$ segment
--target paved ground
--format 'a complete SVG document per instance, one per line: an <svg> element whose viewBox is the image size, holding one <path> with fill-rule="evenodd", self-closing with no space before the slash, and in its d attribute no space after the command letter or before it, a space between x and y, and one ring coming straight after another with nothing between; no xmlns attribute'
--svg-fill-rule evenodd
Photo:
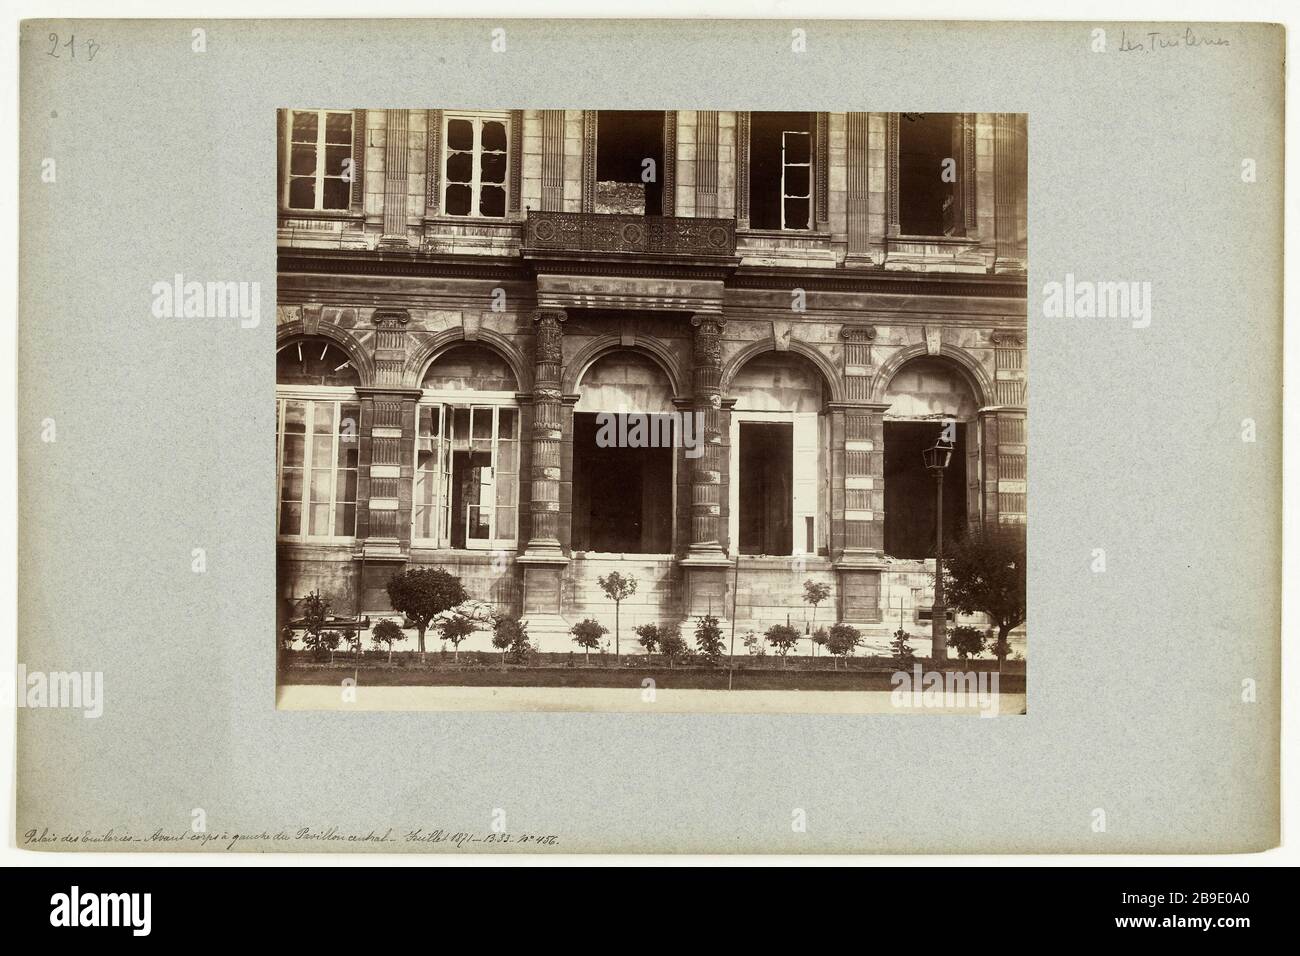
<svg viewBox="0 0 1300 956"><path fill-rule="evenodd" d="M688 689L626 687L622 688L411 686L371 686L362 682L351 688L341 688L338 684L288 685L278 688L277 707L290 710L436 711L542 711L682 713L980 714L995 715L1020 715L1026 708L1026 695L1022 692L1006 692L968 698L965 706L951 706L937 694L928 701L919 696L896 695L884 690L852 692L836 691L764 690L737 691Z"/></svg>

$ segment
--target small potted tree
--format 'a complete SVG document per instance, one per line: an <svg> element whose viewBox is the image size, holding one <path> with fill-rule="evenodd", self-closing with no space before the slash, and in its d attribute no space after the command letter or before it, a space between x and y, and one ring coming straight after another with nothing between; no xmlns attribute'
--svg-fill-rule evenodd
<svg viewBox="0 0 1300 956"><path fill-rule="evenodd" d="M506 669L507 659L507 654L513 652L517 662L521 662L525 652L525 648L529 646L526 632L527 624L512 617L503 615L495 618L493 632L492 645L502 651L502 668Z"/></svg>
<svg viewBox="0 0 1300 956"><path fill-rule="evenodd" d="M680 628L676 625L669 625L661 629L658 642L660 651L667 662L669 669L673 668L675 661L684 656L688 649L685 639L680 635Z"/></svg>
<svg viewBox="0 0 1300 956"><path fill-rule="evenodd" d="M695 629L695 639L697 651L705 663L712 668L720 665L724 650L724 645L721 628L717 617L710 614L705 614L697 619L697 625Z"/></svg>
<svg viewBox="0 0 1300 956"><path fill-rule="evenodd" d="M660 640L660 628L656 624L648 623L635 627L635 632L638 636L638 642L645 650L649 659L653 664L653 657Z"/></svg>
<svg viewBox="0 0 1300 956"><path fill-rule="evenodd" d="M601 637L609 630L595 620L589 618L583 620L572 626L570 632L573 636L573 641L583 648L585 653L585 665L590 666L590 650L599 647Z"/></svg>
<svg viewBox="0 0 1300 956"><path fill-rule="evenodd" d="M803 600L812 607L812 616L806 632L811 636L813 656L816 656L816 650L819 643L816 638L815 619L818 606L830 596L831 590L829 585L809 579L803 583Z"/></svg>
<svg viewBox="0 0 1300 956"><path fill-rule="evenodd" d="M966 625L954 627L947 639L947 645L957 651L960 661L965 662L971 657L976 657L985 650L985 635L977 628Z"/></svg>
<svg viewBox="0 0 1300 956"><path fill-rule="evenodd" d="M608 598L615 602L615 660L617 665L620 660L620 648L619 644L620 630L620 608L622 601L636 592L637 582L633 576L622 577L618 572L612 572L608 575L598 578L598 583Z"/></svg>
<svg viewBox="0 0 1300 956"><path fill-rule="evenodd" d="M303 613L304 645L312 651L315 659L320 661L326 648L322 638L329 617L330 601L328 597L317 591L312 591L301 601Z"/></svg>
<svg viewBox="0 0 1300 956"><path fill-rule="evenodd" d="M372 641L377 645L386 645L388 652L388 663L392 664L392 647L393 643L404 640L406 636L404 632L396 622L390 619L384 619L377 623L372 630Z"/></svg>
<svg viewBox="0 0 1300 956"><path fill-rule="evenodd" d="M789 652L797 643L800 637L796 629L786 624L778 624L770 626L765 633L765 638L773 647L775 651L782 659L782 667L786 666L786 659Z"/></svg>
<svg viewBox="0 0 1300 956"><path fill-rule="evenodd" d="M419 652L423 661L425 654L425 633L430 623L441 614L465 602L468 598L459 578L442 568L415 568L393 576L387 584L387 592L393 609L404 614L417 631Z"/></svg>
<svg viewBox="0 0 1300 956"><path fill-rule="evenodd" d="M862 639L859 631L850 625L843 623L835 623L829 630L826 635L827 648L833 656L844 660L847 670L847 658L861 643Z"/></svg>
<svg viewBox="0 0 1300 956"><path fill-rule="evenodd" d="M910 637L901 626L894 634L894 638L890 643L892 657L896 665L905 666L913 663L915 655L909 643Z"/></svg>
<svg viewBox="0 0 1300 956"><path fill-rule="evenodd" d="M454 648L453 663L458 665L459 644L472 634L475 629L475 623L469 618L456 612L440 618L438 622L439 635L444 640L451 642Z"/></svg>

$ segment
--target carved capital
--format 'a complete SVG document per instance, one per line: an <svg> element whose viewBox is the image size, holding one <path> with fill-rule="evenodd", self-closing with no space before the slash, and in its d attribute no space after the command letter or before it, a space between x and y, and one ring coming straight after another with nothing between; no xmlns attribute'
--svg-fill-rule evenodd
<svg viewBox="0 0 1300 956"><path fill-rule="evenodd" d="M533 314L533 321L544 325L550 322L556 322L561 323L567 320L567 314L565 310L561 309L536 309Z"/></svg>
<svg viewBox="0 0 1300 956"><path fill-rule="evenodd" d="M709 313L695 313L691 319L691 324L699 330L705 332L709 331L708 326L713 325L712 333L719 334L726 324L726 319L720 315Z"/></svg>
<svg viewBox="0 0 1300 956"><path fill-rule="evenodd" d="M995 346L1006 347L1024 347L1026 340L1025 333L1002 330L998 330L991 333L990 339Z"/></svg>
<svg viewBox="0 0 1300 956"><path fill-rule="evenodd" d="M877 336L877 332L874 326L864 325L845 325L841 329L839 334L840 338L846 341L861 342L869 342L874 341Z"/></svg>
<svg viewBox="0 0 1300 956"><path fill-rule="evenodd" d="M694 340L694 362L696 369L721 369L721 332L726 323L721 317L707 314L696 314L691 321L695 327Z"/></svg>
<svg viewBox="0 0 1300 956"><path fill-rule="evenodd" d="M562 345L563 335L561 325L568 318L564 310L548 309L539 309L534 312L534 320L537 324L536 339L535 362L540 366L544 364L558 365L562 360Z"/></svg>

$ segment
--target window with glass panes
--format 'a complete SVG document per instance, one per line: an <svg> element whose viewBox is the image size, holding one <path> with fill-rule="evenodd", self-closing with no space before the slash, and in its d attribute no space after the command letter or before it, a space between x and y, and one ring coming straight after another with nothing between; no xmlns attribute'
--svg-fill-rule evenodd
<svg viewBox="0 0 1300 956"><path fill-rule="evenodd" d="M419 406L413 504L413 539L432 547L491 549L513 546L517 539L519 437L517 408L492 405L456 405L439 403Z"/></svg>
<svg viewBox="0 0 1300 956"><path fill-rule="evenodd" d="M507 211L508 130L509 118L508 113L490 114L445 114L444 181L443 209L446 215L500 218L505 216Z"/></svg>
<svg viewBox="0 0 1300 956"><path fill-rule="evenodd" d="M319 110L290 110L289 114L290 134L286 204L291 209L318 210L345 210L349 208L351 186L350 177L353 135L353 111Z"/></svg>
<svg viewBox="0 0 1300 956"><path fill-rule="evenodd" d="M279 506L278 531L279 535L308 539L350 538L355 535L359 438L360 406L355 401L284 397L277 400L277 428L279 475Z"/></svg>

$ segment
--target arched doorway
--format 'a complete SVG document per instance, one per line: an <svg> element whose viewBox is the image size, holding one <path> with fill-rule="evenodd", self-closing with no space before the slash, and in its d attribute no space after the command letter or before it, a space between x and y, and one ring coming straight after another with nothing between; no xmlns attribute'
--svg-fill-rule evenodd
<svg viewBox="0 0 1300 956"><path fill-rule="evenodd" d="M572 541L574 550L604 553L667 554L672 551L675 489L673 448L677 424L671 383L665 371L647 354L620 349L601 354L581 375L573 428L573 490Z"/></svg>
<svg viewBox="0 0 1300 956"><path fill-rule="evenodd" d="M901 366L890 381L885 394L883 471L884 487L884 551L896 558L921 559L934 557L937 502L934 476L924 468L923 452L943 437L954 441L954 453L944 474L943 497L944 539L953 541L979 513L979 399L963 372L956 364L944 358L927 356L912 359Z"/></svg>
<svg viewBox="0 0 1300 956"><path fill-rule="evenodd" d="M734 374L729 391L734 400L730 430L730 540L736 553L750 555L814 554L825 551L828 461L824 408L828 391L820 372L808 359L791 352L766 352L753 357Z"/></svg>
<svg viewBox="0 0 1300 956"><path fill-rule="evenodd" d="M517 544L519 445L519 415L515 394L519 384L505 359L487 346L475 343L456 344L435 356L421 378L423 394L417 410L412 517L412 539L415 546L474 550L513 549Z"/></svg>

